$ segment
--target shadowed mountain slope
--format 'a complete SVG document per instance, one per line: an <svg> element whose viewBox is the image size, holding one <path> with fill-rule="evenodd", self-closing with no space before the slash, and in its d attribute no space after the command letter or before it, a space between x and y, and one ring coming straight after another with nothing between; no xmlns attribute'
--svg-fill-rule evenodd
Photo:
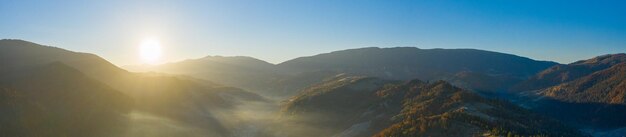
<svg viewBox="0 0 626 137"><path fill-rule="evenodd" d="M153 129L152 127L168 120L174 121L182 124L172 134L163 134L157 136L178 136L185 132L185 136L193 135L202 136L229 136L231 129L236 126L232 122L223 120L229 120L230 114L222 113L215 113L223 109L232 109L241 102L252 101L267 101L262 97L237 88L221 86L208 82L204 83L204 80L190 79L186 77L149 73L131 73L117 67L96 55L69 51L63 49L41 45L21 40L0 40L0 64L4 67L0 68L0 73L10 73L33 67L54 63L63 64L88 78L99 82L103 85L120 92L132 99L134 103L128 103L124 106L131 107L132 111L129 115L131 126L142 126L140 127L130 127L134 132L165 131L165 129ZM39 89L38 92L45 92L52 95L67 92L76 92L82 90L73 88L63 90L68 87L80 86L81 82L66 82L47 89ZM133 123L133 119L145 120L146 115L150 116L153 124L148 125ZM58 76L45 76L45 78L53 79L67 77L71 77L70 73L58 73ZM67 100L73 100L80 96L68 96ZM19 88L11 91L22 92L29 92ZM103 97L101 102L113 101ZM17 78L30 77L27 75L13 77ZM89 92L85 92L81 94L98 94ZM63 108L57 111L64 112ZM129 133L129 137L134 135Z"/></svg>
<svg viewBox="0 0 626 137"><path fill-rule="evenodd" d="M0 109L1 117L0 136L118 136L126 130L127 126L127 119L125 115L133 108L133 100L126 95L100 82L90 78L75 69L61 63L56 63L35 67L30 67L8 73L0 73Z"/></svg>

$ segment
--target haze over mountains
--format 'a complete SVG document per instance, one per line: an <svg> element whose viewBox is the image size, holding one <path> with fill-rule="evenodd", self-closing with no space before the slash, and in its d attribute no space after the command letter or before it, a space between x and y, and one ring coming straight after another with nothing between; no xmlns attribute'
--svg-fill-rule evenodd
<svg viewBox="0 0 626 137"><path fill-rule="evenodd" d="M68 123L74 126L73 121L89 123L99 126L120 128L125 131L106 133L122 133L122 135L135 136L227 136L231 134L227 128L237 128L236 123L217 119L231 120L232 114L220 114L232 112L228 111L212 112L222 109L233 109L237 103L253 101L265 101L262 97L236 88L214 85L209 82L196 82L196 80L181 77L153 74L130 73L111 64L105 60L92 54L78 53L52 47L43 46L20 40L1 40L0 45L0 51L2 51L2 81L3 89L8 92L25 93L19 94L14 98L35 101L77 101L65 103L47 103L39 106L45 115L62 117L61 118L44 120L60 120L51 122L58 124ZM117 105L128 110L120 112L112 111L116 115L123 115L126 120L116 124L123 126L108 126L104 123L90 123L91 119L99 120L107 117L91 116L96 112L72 106L77 104L84 105L89 105L91 101L99 101L103 106L110 107L116 106L118 99L105 100L109 97L98 94L119 94L124 93L115 98L130 98L121 105ZM43 121L32 126L43 126L43 128L30 129L28 125L13 127L19 129L14 132L3 132L10 136L31 136L28 134L43 132L32 136L47 135L69 136L100 135L78 128L69 127L63 130L49 129L47 125L41 125L49 122ZM13 74L17 74L25 69L40 70L44 72L29 72L21 76L12 77ZM15 115L28 115L35 112L24 112L20 109L30 109L16 106ZM100 81L85 85L85 80L63 80L71 77ZM70 119L66 113L71 113L88 117L84 119ZM20 82L24 77L29 78L35 77L47 80L42 82L38 79L28 79ZM54 71L47 73L50 69L44 69L51 64ZM60 132L53 134L47 134L50 130ZM96 109L95 105L84 107ZM89 100L96 95L98 100ZM56 98L62 95L69 97ZM99 91L100 87L107 90ZM102 122L112 122L105 119ZM52 84L48 88L46 84Z"/></svg>
<svg viewBox="0 0 626 137"><path fill-rule="evenodd" d="M340 74L350 75L380 77L385 79L402 80L420 79L425 80L447 80L465 88L473 89L487 92L491 92L504 90L513 84L523 80L546 68L558 64L554 62L538 61L513 55L494 52L470 49L421 49L409 47L401 47L397 48L368 48L344 50L307 57L302 57L290 60L274 65L260 60L247 57L217 57L209 56L204 58L172 63L151 67L146 67L134 70L132 66L128 69L139 71L149 71L189 75L209 79L237 87L242 87L250 90L276 92L276 90L287 92L292 92L302 89L311 84L321 82L324 78ZM478 84L475 79L481 79Z"/></svg>
<svg viewBox="0 0 626 137"><path fill-rule="evenodd" d="M369 48L351 49L298 58L278 64L271 64L264 61L248 57L230 57L210 56L148 67L127 67L131 72L124 70L93 54L75 52L19 40L0 40L0 117L2 136L346 136L489 136L493 135L556 136L624 136L626 124L626 103L626 54L602 55L592 59L566 64L536 60L509 54L472 49L422 49L409 47L389 48ZM564 113L572 115L559 116Z"/></svg>

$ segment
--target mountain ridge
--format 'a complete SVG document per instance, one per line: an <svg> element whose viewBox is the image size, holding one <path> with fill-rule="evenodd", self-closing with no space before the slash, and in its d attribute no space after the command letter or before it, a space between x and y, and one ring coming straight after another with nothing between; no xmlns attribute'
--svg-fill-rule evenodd
<svg viewBox="0 0 626 137"><path fill-rule="evenodd" d="M329 78L335 75L343 74L359 76L359 75L377 77L393 80L408 80L412 79L433 80L444 80L454 82L455 85L483 92L499 92L508 88L515 83L523 80L539 71L556 64L556 62L538 61L516 55L473 49L422 49L414 47L401 47L389 48L369 47L367 48L348 49L292 59L275 65L261 60L248 57L230 57L212 56L159 65L149 70L164 73L170 73L194 76L204 79L216 81L223 84L242 88L271 96L278 94L292 95L309 85L317 83L324 79ZM241 62L225 61L224 58L232 60L236 59L247 60L251 63L240 66ZM475 79L487 80L487 83L499 83L490 85L474 82Z"/></svg>
<svg viewBox="0 0 626 137"><path fill-rule="evenodd" d="M622 62L626 62L626 53L617 53L615 54L610 54L598 56L590 59L577 61L569 64L563 65L556 65L540 72L535 75L529 79L522 82L516 85L511 88L512 91L519 91L536 90L553 86L580 78L598 71L609 68L614 65L618 64Z"/></svg>
<svg viewBox="0 0 626 137"><path fill-rule="evenodd" d="M484 98L471 92L455 87L445 81L426 82L415 80L401 82L383 80L369 77L342 77L308 88L301 94L291 99L283 105L282 119L286 121L294 120L291 126L300 126L296 123L311 125L311 127L331 127L323 135L376 136L462 136L485 135L505 135L509 133L521 135L576 136L583 136L575 130L557 122L543 117L509 103ZM318 135L324 133L318 131Z"/></svg>

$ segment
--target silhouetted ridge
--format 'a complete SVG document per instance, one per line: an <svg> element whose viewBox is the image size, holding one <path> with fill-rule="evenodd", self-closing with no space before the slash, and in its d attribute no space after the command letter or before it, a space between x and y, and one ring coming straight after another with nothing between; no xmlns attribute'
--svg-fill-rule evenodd
<svg viewBox="0 0 626 137"><path fill-rule="evenodd" d="M41 65L56 62L61 62L79 70L84 73L95 78L110 76L126 72L96 55L87 53L74 52L55 47L48 46L44 46L34 43L21 40L0 40L0 64L6 67L0 68L0 71L3 70L19 69L25 67Z"/></svg>

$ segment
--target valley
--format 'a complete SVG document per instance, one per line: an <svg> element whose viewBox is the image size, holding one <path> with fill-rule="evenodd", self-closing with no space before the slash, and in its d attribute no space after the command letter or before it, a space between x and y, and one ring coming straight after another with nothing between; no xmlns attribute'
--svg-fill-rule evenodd
<svg viewBox="0 0 626 137"><path fill-rule="evenodd" d="M0 40L0 106L1 136L134 136L158 137L181 136L200 137L204 136L225 137L315 137L322 136L345 137L378 136L506 136L510 135L529 136L621 136L626 126L626 106L624 102L626 95L626 56L622 53L601 56L568 64L561 64L549 61L539 61L515 55L474 49L422 49L410 47L350 49L297 58L277 64L273 64L249 57L208 56L201 58L148 66L125 66L121 68L94 54L76 52L20 40Z"/></svg>

